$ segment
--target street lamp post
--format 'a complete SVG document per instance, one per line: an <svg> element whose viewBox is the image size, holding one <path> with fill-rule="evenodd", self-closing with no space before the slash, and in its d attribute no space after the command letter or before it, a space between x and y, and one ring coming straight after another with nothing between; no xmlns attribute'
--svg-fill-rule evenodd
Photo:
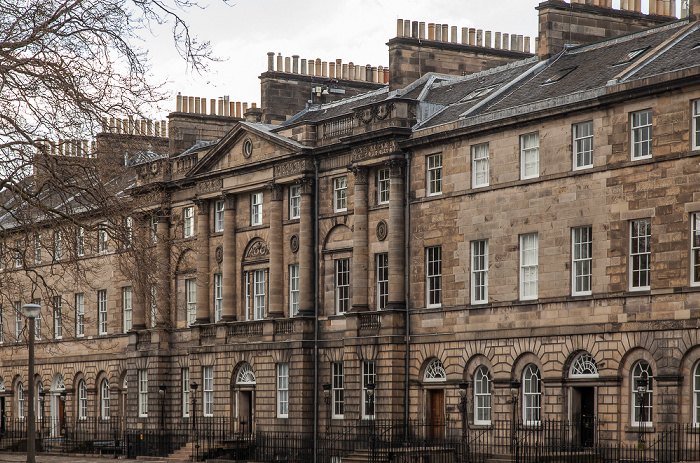
<svg viewBox="0 0 700 463"><path fill-rule="evenodd" d="M35 325L36 317L40 314L41 306L37 304L25 304L22 308L23 315L29 320L28 347L29 352L28 365L28 391L30 399L29 404L27 430L27 463L36 463L35 418L35 393L34 374L35 360L34 355Z"/></svg>
<svg viewBox="0 0 700 463"><path fill-rule="evenodd" d="M166 385L162 382L159 387L159 393L161 400L161 424L160 428L162 432L164 430L165 420L165 399Z"/></svg>
<svg viewBox="0 0 700 463"><path fill-rule="evenodd" d="M518 443L516 434L517 424L517 416L519 393L521 387L521 383L518 379L511 381L510 387L510 391L511 397L510 402L512 405L512 415L511 438L511 452L515 453L517 458Z"/></svg>
<svg viewBox="0 0 700 463"><path fill-rule="evenodd" d="M637 380L636 386L636 390L638 398L640 405L640 412L639 423L640 429L638 445L639 450L645 450L645 427L647 421L645 415L645 408L646 396L648 389L648 378L642 377Z"/></svg>
<svg viewBox="0 0 700 463"><path fill-rule="evenodd" d="M367 393L369 403L369 407L372 412L372 415L376 417L375 402L374 403L375 395L375 384L371 382L365 386ZM371 419L371 434L370 438L371 446L371 452L372 462L376 461L375 450L375 419Z"/></svg>
<svg viewBox="0 0 700 463"><path fill-rule="evenodd" d="M195 442L195 457L194 461L198 461L198 454L199 444L197 431L196 420L196 393L198 388L198 384L194 381L190 385L192 392L193 397L192 400L192 423L193 431Z"/></svg>
<svg viewBox="0 0 700 463"><path fill-rule="evenodd" d="M459 385L460 403L460 410L462 414L462 441L466 451L467 435L467 405L468 401L467 394L469 385L470 384L463 380Z"/></svg>
<svg viewBox="0 0 700 463"><path fill-rule="evenodd" d="M324 383L322 386L324 399L324 403L326 404L327 413L326 428L327 433L330 428L331 418L330 409L331 399L330 395L331 385L330 383Z"/></svg>

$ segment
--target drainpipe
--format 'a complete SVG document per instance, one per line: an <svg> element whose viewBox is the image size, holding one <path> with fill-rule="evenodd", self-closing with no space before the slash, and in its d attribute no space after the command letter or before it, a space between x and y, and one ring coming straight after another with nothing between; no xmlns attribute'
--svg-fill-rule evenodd
<svg viewBox="0 0 700 463"><path fill-rule="evenodd" d="M410 398L409 393L410 344L410 316L409 312L410 294L410 273L409 269L410 257L410 207L409 207L411 180L410 174L411 170L411 152L404 153L406 162L405 167L406 170L404 191L405 195L405 259L405 306L405 333L406 343L405 366L405 393L404 418L406 429L406 436L408 431Z"/></svg>
<svg viewBox="0 0 700 463"><path fill-rule="evenodd" d="M314 157L314 209L313 213L314 223L314 457L313 462L317 463L318 443L318 415L319 411L318 392L319 370L319 356L318 352L319 332L319 325L318 321L319 311L319 287L318 283L319 273L319 261L318 248L319 226L318 221L319 199L318 174L318 161Z"/></svg>

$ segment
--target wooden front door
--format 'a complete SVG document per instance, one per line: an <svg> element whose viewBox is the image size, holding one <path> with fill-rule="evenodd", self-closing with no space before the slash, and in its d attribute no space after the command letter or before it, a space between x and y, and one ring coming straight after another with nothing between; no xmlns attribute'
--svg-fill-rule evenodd
<svg viewBox="0 0 700 463"><path fill-rule="evenodd" d="M428 390L428 431L430 439L439 439L444 437L445 424L444 403L444 390L441 389L437 390Z"/></svg>
<svg viewBox="0 0 700 463"><path fill-rule="evenodd" d="M238 426L239 432L246 434L252 432L252 391L245 391L243 390L238 392Z"/></svg>

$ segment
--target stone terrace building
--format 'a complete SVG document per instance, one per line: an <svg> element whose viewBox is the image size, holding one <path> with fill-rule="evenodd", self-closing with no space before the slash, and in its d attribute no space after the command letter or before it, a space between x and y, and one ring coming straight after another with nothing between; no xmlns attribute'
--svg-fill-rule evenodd
<svg viewBox="0 0 700 463"><path fill-rule="evenodd" d="M169 137L153 137L169 147L131 161L138 177L134 197L157 191L160 199L134 213L137 225L154 230L156 297L126 298L135 284L130 275L99 276L103 290L84 295L86 342L47 339L39 342L39 380L52 397L46 413L76 421L83 396L86 412L123 418L126 426L148 426L148 418L159 417L158 384L166 385L165 413L169 421L192 414L190 381L199 383L197 415L231 418L236 429L285 428L299 430L380 418L422 420L435 426L459 415L459 383L469 383L468 426L481 429L512 416L511 383L520 381L518 415L526 424L596 416L606 442L636 441L639 430L700 420L700 292L700 199L697 195L700 144L700 4L691 1L690 17L675 21L663 1L654 2L654 14L613 10L605 2L567 3L551 0L540 4L539 56L530 55L517 39L508 47L491 45L491 32L447 41L448 28L429 25L427 40L424 25L400 21L398 37L390 41L389 84L333 102L309 105L277 126L260 122L289 116L289 109L250 108L246 113L190 111L179 96L177 111L169 115ZM4 416L18 416L27 362L6 335L3 349ZM578 46L562 47L560 30L583 24ZM432 73L409 56L420 46L433 51ZM617 37L605 41L588 23L618 24ZM310 77L280 70L266 74L266 86L274 79L305 81ZM643 408L635 393L640 377L650 380ZM396 85L391 77L405 68L416 80ZM127 135L108 131L97 140L105 143ZM96 322L101 309L110 315L106 331ZM448 58L461 52L468 75ZM74 301L82 290L66 288L65 300ZM376 404L369 402L367 384L376 385ZM3 331L13 323L5 308ZM324 384L328 384L330 404L324 405ZM65 411L57 396L66 391Z"/></svg>

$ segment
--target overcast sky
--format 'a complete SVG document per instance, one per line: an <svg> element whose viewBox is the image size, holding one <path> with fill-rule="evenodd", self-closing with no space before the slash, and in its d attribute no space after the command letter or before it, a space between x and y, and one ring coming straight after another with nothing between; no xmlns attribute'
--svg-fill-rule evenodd
<svg viewBox="0 0 700 463"><path fill-rule="evenodd" d="M194 33L201 39L211 41L214 53L223 61L211 63L208 71L202 75L190 73L173 48L169 29L156 30L153 37L144 37L146 48L150 50L155 82L164 82L172 97L155 116L159 118L175 109L175 96L178 91L185 95L213 98L229 94L231 101L260 102L260 88L258 76L267 69L267 52L271 51L286 56L297 54L306 59L321 58L324 62L341 58L345 64L351 61L357 64L388 65L387 41L396 35L397 18L437 23L488 30L530 36L534 53L534 39L537 33L537 0L273 0L230 0L232 4L227 6L216 0L200 0L206 8L189 10L186 16ZM613 6L619 6L619 0L613 0Z"/></svg>

